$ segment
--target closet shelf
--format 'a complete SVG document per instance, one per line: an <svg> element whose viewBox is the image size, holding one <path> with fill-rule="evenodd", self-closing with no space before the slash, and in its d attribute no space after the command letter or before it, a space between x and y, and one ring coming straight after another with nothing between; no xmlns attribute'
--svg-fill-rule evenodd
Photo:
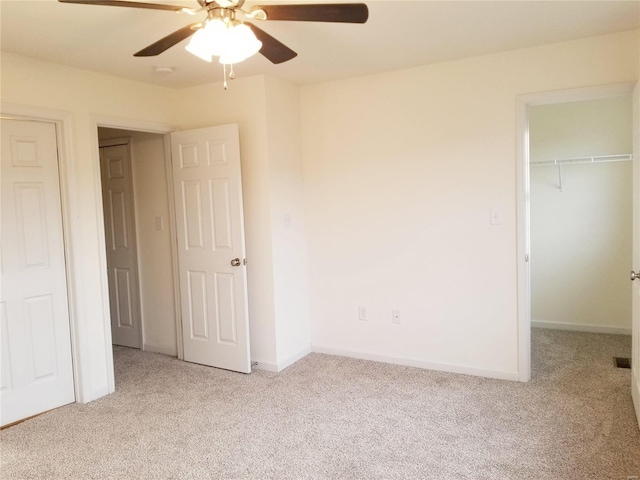
<svg viewBox="0 0 640 480"><path fill-rule="evenodd" d="M633 160L633 154L617 154L613 155L605 155L585 157L578 157L534 162L530 162L530 167L543 166L558 166L558 180L560 193L563 191L563 176L562 167L565 165L577 164L604 163L628 161Z"/></svg>

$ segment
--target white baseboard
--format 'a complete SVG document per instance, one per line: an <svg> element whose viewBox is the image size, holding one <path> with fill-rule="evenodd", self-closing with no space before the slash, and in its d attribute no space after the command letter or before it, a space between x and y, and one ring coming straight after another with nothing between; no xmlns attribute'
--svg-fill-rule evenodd
<svg viewBox="0 0 640 480"><path fill-rule="evenodd" d="M143 346L143 351L163 354L175 357L177 356L177 351L175 346L171 346L154 344L144 343Z"/></svg>
<svg viewBox="0 0 640 480"><path fill-rule="evenodd" d="M309 345L294 355L284 360L285 361L278 362L278 371L281 371L303 358L312 352L311 345Z"/></svg>
<svg viewBox="0 0 640 480"><path fill-rule="evenodd" d="M266 362L259 360L252 359L252 364L257 363L254 365L252 365L252 368L259 370L263 370L265 371L277 373L278 372L278 368L276 363L270 362Z"/></svg>
<svg viewBox="0 0 640 480"><path fill-rule="evenodd" d="M518 372L499 371L483 369L467 366L438 363L414 359L375 354L366 352L339 349L318 345L312 345L312 352L348 357L392 364L461 374L504 380L519 381L519 376Z"/></svg>
<svg viewBox="0 0 640 480"><path fill-rule="evenodd" d="M258 364L253 367L260 370L274 372L279 372L283 370L289 366L293 364L307 355L312 352L311 346L309 345L297 353L284 360L280 362L275 363L271 362L264 362L253 359Z"/></svg>
<svg viewBox="0 0 640 480"><path fill-rule="evenodd" d="M598 325L591 325L568 323L551 321L537 320L531 320L531 326L535 328L542 328L562 330L576 331L592 333L601 333L614 334L631 335L632 331L631 327L628 328L624 327L602 326Z"/></svg>

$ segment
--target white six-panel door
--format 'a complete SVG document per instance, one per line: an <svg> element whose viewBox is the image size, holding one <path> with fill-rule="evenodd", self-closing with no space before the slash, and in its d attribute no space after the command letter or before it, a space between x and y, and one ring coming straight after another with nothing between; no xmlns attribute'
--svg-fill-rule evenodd
<svg viewBox="0 0 640 480"><path fill-rule="evenodd" d="M130 158L128 143L110 146L100 146L100 155L103 205L105 228L105 237L111 318L112 342L116 345L141 348L141 336L139 292L135 229Z"/></svg>
<svg viewBox="0 0 640 480"><path fill-rule="evenodd" d="M249 338L242 194L239 142L237 124L171 133L178 248L178 255L184 359L188 361L246 373L250 373Z"/></svg>
<svg viewBox="0 0 640 480"><path fill-rule="evenodd" d="M632 253L633 263L632 268L637 274L640 270L640 82L634 88L633 103L633 189L634 193L633 204L633 242ZM632 314L632 395L638 423L640 426L640 279L636 279L633 283Z"/></svg>
<svg viewBox="0 0 640 480"><path fill-rule="evenodd" d="M75 398L73 378L66 277L55 124L2 119L1 124L1 202L1 334L0 418L3 425L73 402Z"/></svg>

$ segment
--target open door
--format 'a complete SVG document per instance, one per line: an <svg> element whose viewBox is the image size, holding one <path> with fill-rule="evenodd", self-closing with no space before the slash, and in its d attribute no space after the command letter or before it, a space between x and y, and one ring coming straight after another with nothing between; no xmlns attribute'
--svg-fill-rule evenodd
<svg viewBox="0 0 640 480"><path fill-rule="evenodd" d="M637 278L634 272L640 272L640 81L634 89L633 102L633 223L633 267L631 279ZM636 279L633 283L632 318L632 394L637 419L640 426L640 279Z"/></svg>
<svg viewBox="0 0 640 480"><path fill-rule="evenodd" d="M250 373L249 335L243 210L238 125L227 125L171 133L173 175L178 243L178 261L184 358L187 361L246 373Z"/></svg>

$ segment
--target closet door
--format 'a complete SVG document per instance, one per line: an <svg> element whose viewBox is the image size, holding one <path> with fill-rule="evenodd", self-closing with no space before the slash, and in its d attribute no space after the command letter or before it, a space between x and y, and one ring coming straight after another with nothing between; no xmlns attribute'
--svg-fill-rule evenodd
<svg viewBox="0 0 640 480"><path fill-rule="evenodd" d="M55 124L13 120L1 120L1 265L1 373L0 377L1 423L5 425L74 401L75 397L73 380L66 277Z"/></svg>

